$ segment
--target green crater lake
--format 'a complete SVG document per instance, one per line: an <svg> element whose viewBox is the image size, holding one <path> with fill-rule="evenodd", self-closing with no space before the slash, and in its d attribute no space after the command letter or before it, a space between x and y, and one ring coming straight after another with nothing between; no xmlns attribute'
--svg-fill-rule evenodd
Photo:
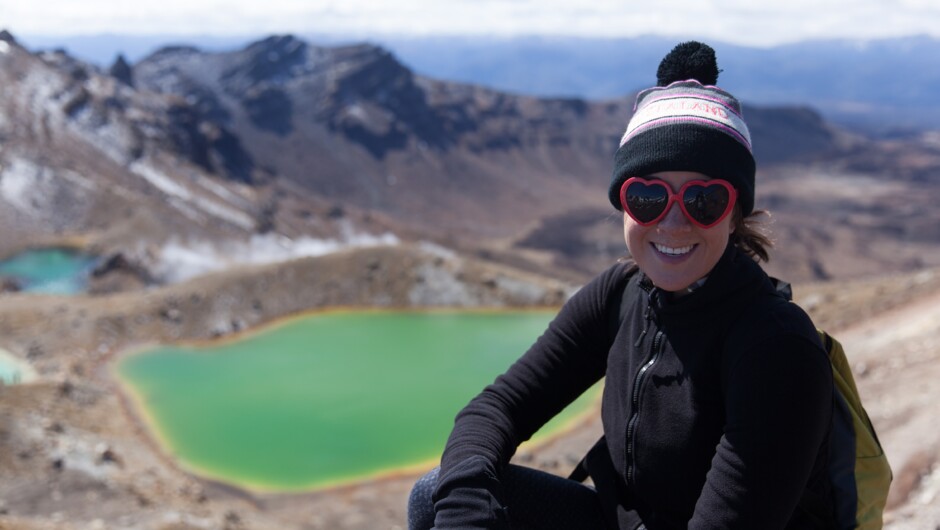
<svg viewBox="0 0 940 530"><path fill-rule="evenodd" d="M458 410L520 356L544 330L555 312L533 311L344 312L310 314L222 344L160 347L123 357L114 368L165 451L185 468L200 475L260 491L298 491L342 483L427 463L439 457ZM598 393L597 387L580 398L535 436L547 436L589 409Z"/></svg>

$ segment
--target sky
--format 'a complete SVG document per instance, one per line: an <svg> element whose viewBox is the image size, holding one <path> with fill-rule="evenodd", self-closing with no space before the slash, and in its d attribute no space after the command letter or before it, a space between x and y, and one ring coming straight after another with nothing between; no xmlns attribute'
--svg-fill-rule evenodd
<svg viewBox="0 0 940 530"><path fill-rule="evenodd" d="M301 35L329 34L359 38L373 36L536 36L631 37L653 34L669 36L708 38L741 45L766 46L811 39L830 38L869 39L924 34L940 38L940 3L936 0L790 0L771 3L751 0L660 0L643 2L624 0L454 0L444 1L422 0L158 0L0 0L0 27L19 35L66 36L103 34L249 36L289 33Z"/></svg>

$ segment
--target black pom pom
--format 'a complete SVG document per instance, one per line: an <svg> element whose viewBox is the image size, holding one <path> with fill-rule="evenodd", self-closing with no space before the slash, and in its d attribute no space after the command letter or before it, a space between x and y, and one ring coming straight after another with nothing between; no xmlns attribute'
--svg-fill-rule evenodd
<svg viewBox="0 0 940 530"><path fill-rule="evenodd" d="M662 59L657 72L657 86L666 86L673 82L694 79L705 85L716 85L719 72L714 51L709 45L694 41L678 44L669 54Z"/></svg>

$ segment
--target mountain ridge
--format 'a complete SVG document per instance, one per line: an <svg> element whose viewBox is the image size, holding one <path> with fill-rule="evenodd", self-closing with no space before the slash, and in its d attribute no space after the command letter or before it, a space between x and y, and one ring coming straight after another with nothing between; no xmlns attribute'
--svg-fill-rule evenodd
<svg viewBox="0 0 940 530"><path fill-rule="evenodd" d="M190 238L247 238L260 231L291 238L344 236L349 222L370 233L409 234L401 239L421 238L476 255L488 255L540 270L553 263L558 275L583 278L622 253L622 237L614 226L605 193L613 154L632 109L632 96L604 101L522 96L415 74L387 49L367 43L322 48L290 35L274 35L233 51L209 52L179 45L161 49L133 65L118 79L61 51L32 53L16 44L0 57L0 74L8 87L0 165L19 176L0 175L10 186L6 199L20 205L0 214L27 232L60 233L65 224L77 233L92 233L95 244L145 259L143 248L163 245L174 234ZM912 180L934 186L929 176L940 164L940 155L927 136L894 141L875 140L834 125L811 107L762 107L744 103L759 166L758 201L765 195L781 209L783 247L801 250L779 254L792 279L870 273L886 266L895 271L939 261L933 237L920 238L911 250L897 249L894 260L858 245L844 257L814 255L817 243L842 230L859 239L857 226L842 227L850 201L833 210L825 197L808 199L826 206L829 226L794 227L812 219L787 213L799 204L784 197L800 192L779 184L803 172L816 179L852 182L856 175L890 174L903 186ZM70 197L72 219L64 224L27 205L17 183L43 172L63 177L70 170L107 186L77 187L75 179L47 179L48 195ZM131 221L117 224L108 211L93 206L102 201L121 205ZM569 242L580 237L594 241L602 253ZM887 249L897 247L889 232L874 232ZM896 221L903 224L915 214L907 209ZM554 237L552 226L565 226L564 237ZM929 202L929 193L915 198Z"/></svg>
<svg viewBox="0 0 940 530"><path fill-rule="evenodd" d="M716 50L724 71L720 84L743 99L759 105L809 105L819 107L827 118L843 125L862 126L871 134L891 134L899 130L934 130L940 110L932 97L940 82L936 57L940 56L940 39L924 35L862 39L817 39L771 46L749 46L707 39ZM619 98L653 84L657 62L680 38L653 35L619 38L599 38L532 36L486 38L461 36L421 37L375 35L370 40L392 51L415 72L432 77L482 85L516 94L543 97L579 97L592 100ZM111 35L62 37L28 36L24 39L40 47L66 47L98 65L108 65L121 53L135 62L167 43L188 42L217 51L234 50L256 41L261 37L148 36L142 37ZM310 41L332 46L355 41L347 37L323 34L299 36Z"/></svg>

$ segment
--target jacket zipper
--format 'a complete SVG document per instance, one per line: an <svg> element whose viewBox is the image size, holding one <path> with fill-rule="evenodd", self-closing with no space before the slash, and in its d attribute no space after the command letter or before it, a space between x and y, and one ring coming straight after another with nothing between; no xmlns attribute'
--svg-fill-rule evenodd
<svg viewBox="0 0 940 530"><path fill-rule="evenodd" d="M638 419L638 405L641 386L647 372L656 362L660 356L663 332L658 330L654 338L649 360L639 369L635 378L632 395L632 410L631 417L628 423L626 436L627 470L627 484L633 483L635 472L635 452L634 439L636 432L636 426Z"/></svg>
<svg viewBox="0 0 940 530"><path fill-rule="evenodd" d="M626 478L627 484L633 483L635 472L635 464L634 460L635 454L634 439L636 426L638 419L638 404L642 383L648 370L656 363L661 353L664 335L662 330L658 330L655 335L651 346L649 360L640 367L634 380L631 399L632 407L631 416L627 424L625 450L626 467ZM645 313L646 324L635 345L639 347L639 343L645 335L650 324L651 316L649 307Z"/></svg>

